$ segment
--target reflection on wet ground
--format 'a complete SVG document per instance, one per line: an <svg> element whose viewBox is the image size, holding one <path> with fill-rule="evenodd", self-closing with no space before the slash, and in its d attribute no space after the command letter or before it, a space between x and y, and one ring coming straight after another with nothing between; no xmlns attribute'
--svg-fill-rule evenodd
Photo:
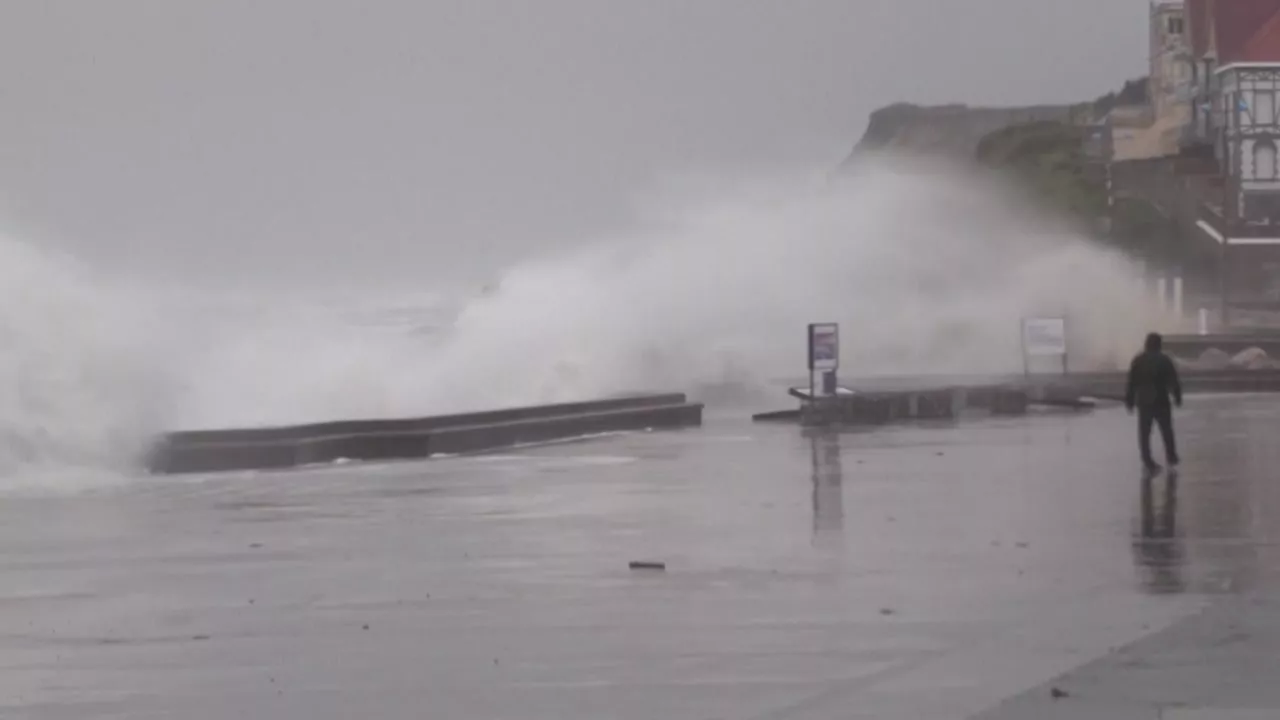
<svg viewBox="0 0 1280 720"><path fill-rule="evenodd" d="M411 464L328 468L296 473L142 480L124 488L65 498L8 497L0 507L0 560L7 582L0 594L0 716L62 719L112 717L485 718L961 718L1199 610L1218 596L1273 590L1280 503L1269 469L1277 462L1280 407L1275 398L1195 398L1178 418L1186 463L1178 474L1142 479L1132 418L1119 411L865 432L827 433L713 418L701 431L632 435L490 456ZM665 561L666 573L632 573L626 563L637 559Z"/></svg>
<svg viewBox="0 0 1280 720"><path fill-rule="evenodd" d="M1185 562L1185 551L1177 530L1177 494L1179 479L1178 473L1174 471L1161 476L1145 472L1141 480L1140 527L1134 538L1134 559L1140 575L1143 588L1152 593L1175 593L1187 590L1181 567ZM1162 490L1158 494L1157 485Z"/></svg>
<svg viewBox="0 0 1280 720"><path fill-rule="evenodd" d="M839 536L843 529L844 512L843 505L843 471L839 434L831 432L812 432L811 437L813 466L813 524L815 540L829 536Z"/></svg>

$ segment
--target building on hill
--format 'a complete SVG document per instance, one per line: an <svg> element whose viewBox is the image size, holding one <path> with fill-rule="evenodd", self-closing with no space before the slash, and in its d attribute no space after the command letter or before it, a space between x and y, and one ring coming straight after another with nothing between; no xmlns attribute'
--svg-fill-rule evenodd
<svg viewBox="0 0 1280 720"><path fill-rule="evenodd" d="M1165 156L1177 154L1182 131L1191 121L1192 71L1192 54L1187 35L1186 8L1183 0L1161 0L1151 5L1149 51L1150 59L1148 97L1153 116L1153 129L1159 154Z"/></svg>
<svg viewBox="0 0 1280 720"><path fill-rule="evenodd" d="M1114 106L1108 109L1102 123L1110 137L1114 161L1123 161L1172 156L1178 154L1183 131L1191 119L1190 101L1191 87L1190 47L1186 35L1185 10L1183 0L1156 0L1150 7L1149 38L1149 67L1144 91L1140 98L1126 98L1122 95Z"/></svg>
<svg viewBox="0 0 1280 720"><path fill-rule="evenodd" d="M1240 220L1266 220L1269 214L1262 211L1274 205L1280 211L1280 204L1267 195L1280 195L1280 167L1277 163L1277 143L1280 139L1280 116L1277 112L1280 89L1280 0L1188 0L1192 49L1194 118L1184 138L1184 147L1210 147L1225 175L1237 181Z"/></svg>
<svg viewBox="0 0 1280 720"><path fill-rule="evenodd" d="M1212 154L1221 175L1221 202L1199 222L1201 229L1223 247L1224 289L1252 288L1238 301L1280 305L1280 111L1280 0L1186 0L1184 23L1192 60L1191 95L1193 113L1180 141L1184 152Z"/></svg>

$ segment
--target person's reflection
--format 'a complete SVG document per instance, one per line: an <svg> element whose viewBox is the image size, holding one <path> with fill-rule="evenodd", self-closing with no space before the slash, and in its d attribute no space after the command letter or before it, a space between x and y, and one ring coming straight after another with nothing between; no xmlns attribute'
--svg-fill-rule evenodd
<svg viewBox="0 0 1280 720"><path fill-rule="evenodd" d="M1141 484L1140 531L1133 539L1134 560L1140 575L1143 589L1151 593L1166 594L1183 592L1186 588L1183 570L1185 560L1183 547L1176 528L1178 477L1176 471L1163 475L1163 482L1158 483L1156 474L1145 473ZM1156 484L1162 485L1163 491L1157 498Z"/></svg>
<svg viewBox="0 0 1280 720"><path fill-rule="evenodd" d="M842 488L843 474L840 452L839 434L832 431L816 431L810 436L812 451L812 493L814 533L815 540L826 534L840 534L843 530L843 492Z"/></svg>

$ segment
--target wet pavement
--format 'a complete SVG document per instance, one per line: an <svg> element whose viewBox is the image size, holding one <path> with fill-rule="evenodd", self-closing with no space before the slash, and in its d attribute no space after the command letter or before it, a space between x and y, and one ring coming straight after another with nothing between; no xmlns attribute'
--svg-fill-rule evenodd
<svg viewBox="0 0 1280 720"><path fill-rule="evenodd" d="M811 436L792 426L756 425L711 414L702 430L620 436L477 458L200 478L156 478L70 497L6 496L0 504L0 717L63 720L87 718L493 718L888 719L1192 717L1280 707L1268 670L1280 646L1280 489L1271 470L1280 458L1280 397L1194 397L1178 420L1186 465L1172 484L1163 476L1144 486L1135 454L1132 419L1119 410ZM665 562L667 571L630 571L633 559Z"/></svg>

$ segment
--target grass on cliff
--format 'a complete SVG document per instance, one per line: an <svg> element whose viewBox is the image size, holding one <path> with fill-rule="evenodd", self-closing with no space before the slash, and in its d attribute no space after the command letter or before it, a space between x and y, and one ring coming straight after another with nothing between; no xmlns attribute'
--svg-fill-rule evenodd
<svg viewBox="0 0 1280 720"><path fill-rule="evenodd" d="M1087 128L1051 122L1038 122L1007 127L985 136L976 148L979 163L1009 174L1030 197L1050 209L1078 219L1095 228L1102 228L1100 220L1108 215L1104 164L1085 153ZM1216 259L1200 244L1184 241L1169 219L1148 203L1138 199L1118 199L1110 212L1111 230L1097 233L1097 238L1133 255L1158 264L1209 267Z"/></svg>
<svg viewBox="0 0 1280 720"><path fill-rule="evenodd" d="M979 142L975 156L980 163L1012 174L1019 185L1027 189L1033 196L1058 210L1080 218L1092 220L1103 216L1106 211L1106 192L1101 165L1085 154L1085 128L1056 122L1035 122L1010 126L989 134Z"/></svg>

